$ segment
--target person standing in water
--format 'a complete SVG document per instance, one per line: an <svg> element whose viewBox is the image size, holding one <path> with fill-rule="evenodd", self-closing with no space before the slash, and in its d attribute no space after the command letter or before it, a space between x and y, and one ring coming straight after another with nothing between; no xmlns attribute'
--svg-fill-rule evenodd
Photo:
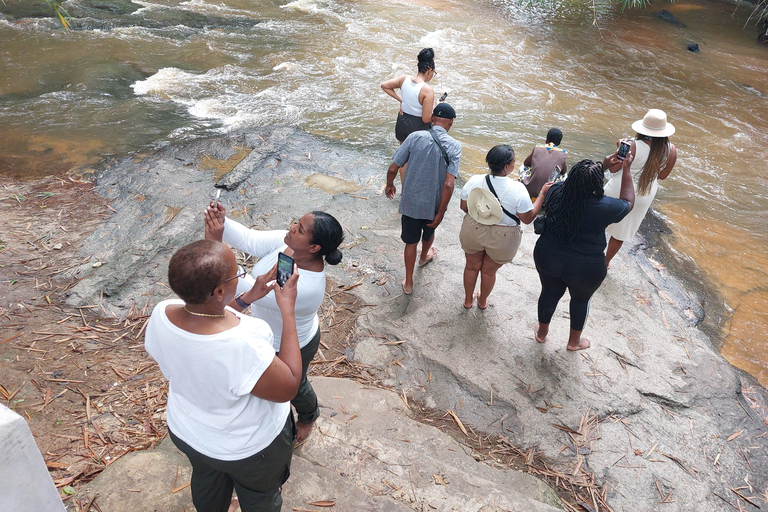
<svg viewBox="0 0 768 512"><path fill-rule="evenodd" d="M395 134L398 141L402 144L408 136L415 131L426 130L431 127L431 120L434 101L434 90L428 83L435 75L434 51L430 48L423 48L418 55L418 72L417 76L402 75L382 83L381 87L387 94L401 103L400 109L395 126ZM405 170L404 166L400 172L402 182ZM396 90L400 91L399 96Z"/></svg>

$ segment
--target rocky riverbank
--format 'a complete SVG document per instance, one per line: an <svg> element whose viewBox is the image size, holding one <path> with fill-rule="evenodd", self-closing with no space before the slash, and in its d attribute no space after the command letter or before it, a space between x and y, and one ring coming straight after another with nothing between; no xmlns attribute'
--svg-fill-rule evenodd
<svg viewBox="0 0 768 512"><path fill-rule="evenodd" d="M71 290L67 301L76 305L100 303L118 316L171 295L164 282L168 258L177 247L202 236L201 210L212 196L215 183L227 190L221 197L232 217L260 229L279 229L309 210L322 209L334 214L348 230L343 262L328 275L356 295L365 306L346 358L365 367L371 381L392 389L401 398L354 399L356 412L339 420L338 411L347 408L342 397L362 392L322 382L320 398L325 407L318 430L297 454L292 478L286 489L286 498L318 496L310 488L327 482L329 495L353 497L337 510L548 510L548 493L501 478L492 465L397 447L385 419L408 418L407 403L416 402L445 413L470 434L484 434L490 443L510 443L572 485L582 480L585 510L727 510L768 505L768 440L764 406L768 394L750 377L730 366L696 325L704 314L698 301L660 264L638 250L621 253L594 299L586 332L593 347L578 354L566 351L567 307L559 306L547 343L537 344L532 337L539 285L531 254L536 236L527 228L516 260L501 270L487 311L463 309L461 276L464 260L457 238L462 214L455 197L437 234L438 255L432 264L417 270L414 295L405 297L399 288L403 273L397 199L390 201L381 194L387 160L349 147L326 143L291 128L267 128L163 149L154 154L110 161L94 174L97 191L111 201L116 214L101 225L81 248L92 259L79 270L85 277ZM418 441L422 445L449 443L435 431ZM119 460L94 482L97 487L119 469ZM140 493L126 493L120 498L127 511ZM528 489L520 502L511 497L516 488ZM290 505L312 509L306 500ZM430 493L442 485L442 499ZM334 450L323 451L332 438Z"/></svg>

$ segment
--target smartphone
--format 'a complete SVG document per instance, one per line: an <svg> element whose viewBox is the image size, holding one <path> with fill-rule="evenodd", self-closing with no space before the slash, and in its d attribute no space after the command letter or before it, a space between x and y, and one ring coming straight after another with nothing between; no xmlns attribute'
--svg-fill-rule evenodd
<svg viewBox="0 0 768 512"><path fill-rule="evenodd" d="M631 146L629 142L622 140L620 143L619 148L617 153L617 157L621 162L627 157L630 152Z"/></svg>
<svg viewBox="0 0 768 512"><path fill-rule="evenodd" d="M215 196L214 203L215 207L218 207L219 204L219 200L222 190L221 188L218 188Z"/></svg>
<svg viewBox="0 0 768 512"><path fill-rule="evenodd" d="M287 255L282 252L278 253L277 276L276 280L279 286L282 288L291 276L293 273L294 263L294 259Z"/></svg>
<svg viewBox="0 0 768 512"><path fill-rule="evenodd" d="M549 181L550 181L554 182L557 177L560 176L562 171L560 166L558 164L555 168L553 173Z"/></svg>
<svg viewBox="0 0 768 512"><path fill-rule="evenodd" d="M446 100L448 93L446 92L444 92L441 97L440 96L439 102L444 102Z"/></svg>

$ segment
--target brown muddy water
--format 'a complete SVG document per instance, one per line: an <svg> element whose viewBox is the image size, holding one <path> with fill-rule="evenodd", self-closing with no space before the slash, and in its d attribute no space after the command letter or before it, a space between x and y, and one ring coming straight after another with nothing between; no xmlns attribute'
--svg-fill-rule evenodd
<svg viewBox="0 0 768 512"><path fill-rule="evenodd" d="M463 172L480 172L487 149L498 143L509 143L525 155L552 125L563 129L571 164L582 158L598 159L612 150L617 138L632 135L629 125L649 108L663 108L677 128L678 163L653 204L675 232L675 248L681 257L693 260L713 283L733 318L721 327L723 354L768 385L768 186L766 162L768 142L768 48L756 44L757 27L747 22L750 8L712 1L662 3L655 1L646 9L622 13L611 6L595 15L587 2L555 2L554 6L525 8L513 0L420 1L312 0L251 2L243 0L71 0L63 4L73 17L73 31L65 32L41 5L23 0L7 0L0 8L0 174L21 177L56 173L91 166L107 156L255 126L287 123L328 139L355 145L382 162L382 181L388 158L397 146L392 132L397 105L378 88L383 80L415 69L415 55L425 45L435 48L438 75L432 83L439 94L446 90L459 115L451 133L464 144ZM686 26L673 25L653 16L664 7ZM689 43L699 43L700 53L686 51Z"/></svg>

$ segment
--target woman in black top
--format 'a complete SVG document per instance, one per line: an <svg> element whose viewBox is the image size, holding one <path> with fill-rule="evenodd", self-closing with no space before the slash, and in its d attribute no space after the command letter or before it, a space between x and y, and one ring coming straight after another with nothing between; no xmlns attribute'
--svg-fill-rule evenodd
<svg viewBox="0 0 768 512"><path fill-rule="evenodd" d="M570 308L570 318L571 326L567 349L573 351L589 348L589 340L581 336L588 314L590 298L599 287L607 273L604 252L606 245L605 228L610 224L617 222L627 215L634 205L634 189L630 183L622 186L619 198L605 197L603 190L603 164L583 159L572 167L565 181L552 186L548 192L544 206L547 219L547 226L537 242L534 251L534 259L542 286L538 302L538 324L535 331L536 341L544 343L549 330L549 324L559 301L567 288L571 297ZM633 158L630 154L622 163L622 173L630 181L629 170ZM614 163L619 161L615 153L607 159Z"/></svg>

